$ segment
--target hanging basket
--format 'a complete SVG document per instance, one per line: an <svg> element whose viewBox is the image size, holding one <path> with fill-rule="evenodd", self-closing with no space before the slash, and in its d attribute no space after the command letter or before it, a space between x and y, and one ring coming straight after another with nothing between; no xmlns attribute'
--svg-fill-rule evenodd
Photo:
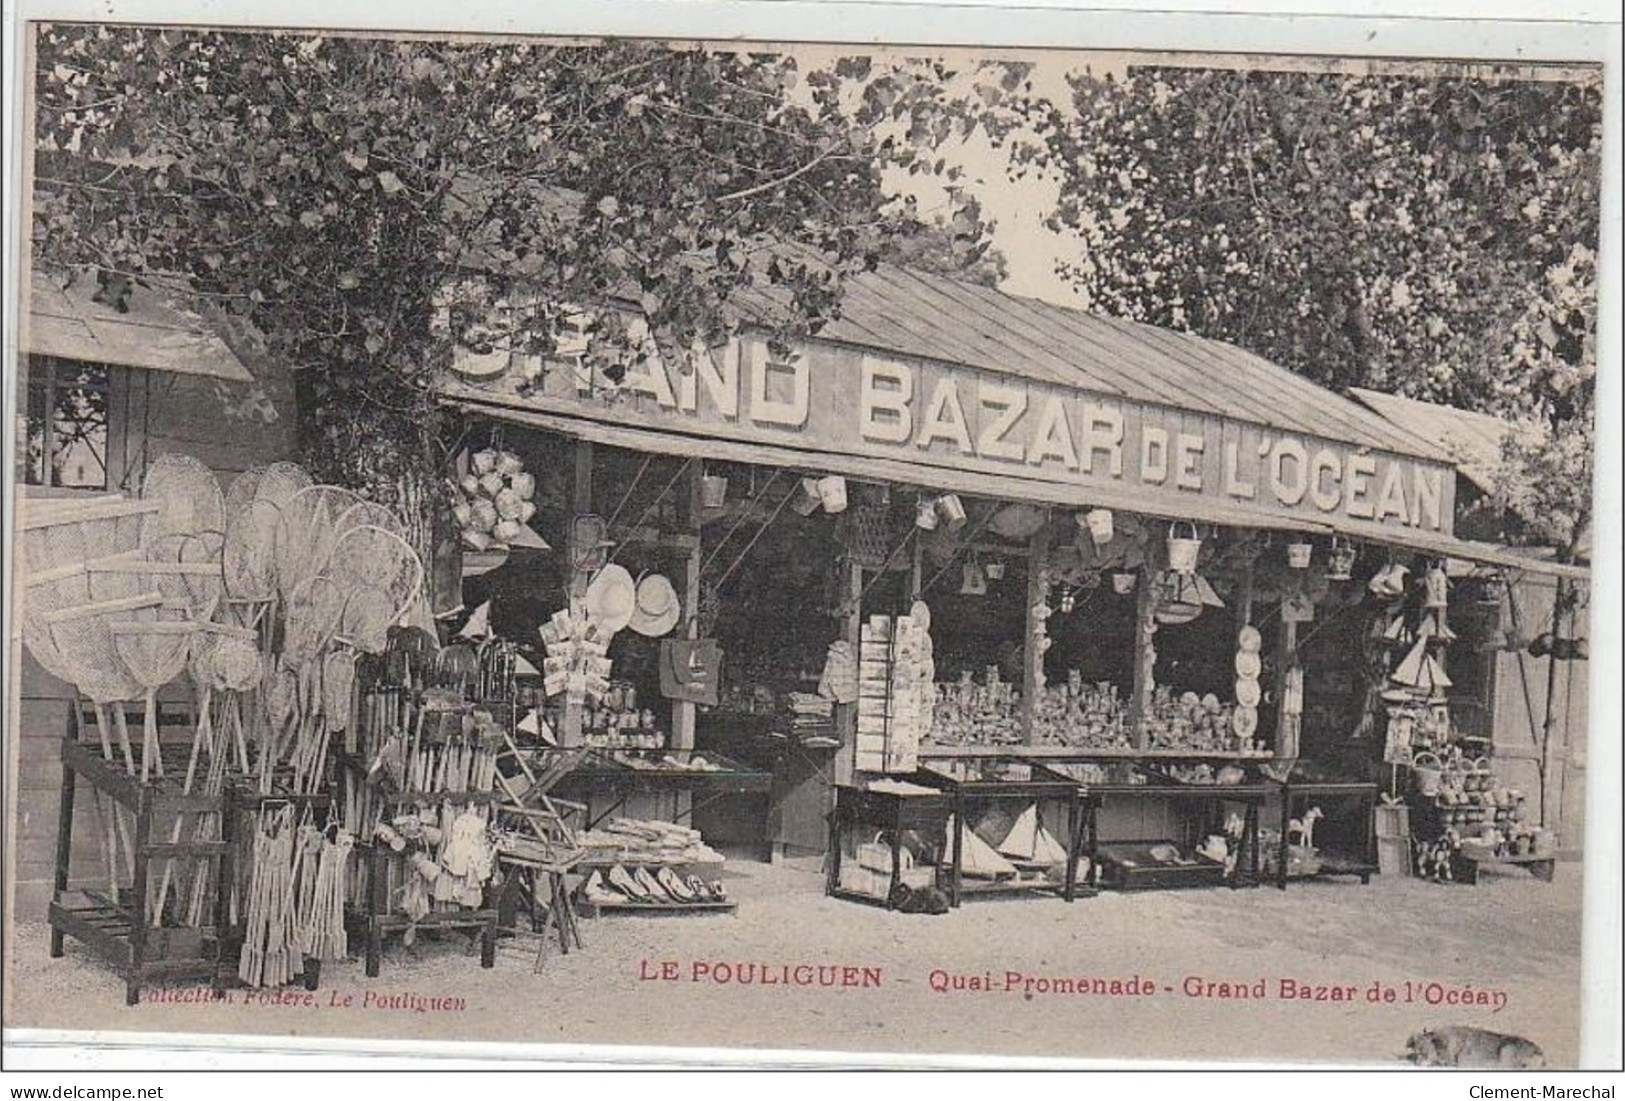
<svg viewBox="0 0 1625 1101"><path fill-rule="evenodd" d="M870 569L885 569L892 551L896 550L897 542L891 524L891 511L889 502L877 495L863 495L846 512L843 520L842 543L852 561L859 566Z"/></svg>
<svg viewBox="0 0 1625 1101"><path fill-rule="evenodd" d="M1167 540L1168 568L1175 573L1190 574L1196 571L1202 541L1193 522L1183 525L1183 529L1188 531L1188 535L1182 533L1181 525L1171 523Z"/></svg>

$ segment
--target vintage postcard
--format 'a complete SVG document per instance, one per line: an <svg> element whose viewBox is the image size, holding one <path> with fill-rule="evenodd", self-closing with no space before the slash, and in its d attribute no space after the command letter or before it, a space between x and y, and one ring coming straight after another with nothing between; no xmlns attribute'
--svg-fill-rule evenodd
<svg viewBox="0 0 1625 1101"><path fill-rule="evenodd" d="M1566 1069L1615 1057L1585 1046L1584 976L1615 973L1618 947L1581 944L1587 899L1618 879L1618 846L1586 808L1618 799L1618 775L1586 766L1612 725L1592 719L1593 548L1619 531L1594 505L1598 388L1618 331L1599 333L1605 149L1602 53L1509 50L1493 56L1205 52L1096 43L934 45L925 20L911 46L665 32L652 37L335 30L37 20L20 23L17 338L9 372L5 1024L10 1030L533 1045L841 1058Z"/></svg>

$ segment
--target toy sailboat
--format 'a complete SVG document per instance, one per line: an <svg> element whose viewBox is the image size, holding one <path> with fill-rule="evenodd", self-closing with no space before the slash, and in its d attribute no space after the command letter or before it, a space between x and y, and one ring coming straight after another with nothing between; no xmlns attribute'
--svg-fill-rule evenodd
<svg viewBox="0 0 1625 1101"><path fill-rule="evenodd" d="M1019 864L1050 866L1064 863L1067 858L1066 849L1050 832L1039 823L1036 805L1030 805L1019 816L1005 839L998 847L998 853Z"/></svg>

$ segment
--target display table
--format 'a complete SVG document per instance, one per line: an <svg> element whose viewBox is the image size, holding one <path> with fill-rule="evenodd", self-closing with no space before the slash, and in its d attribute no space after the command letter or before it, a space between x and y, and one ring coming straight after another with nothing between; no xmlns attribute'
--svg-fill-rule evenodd
<svg viewBox="0 0 1625 1101"><path fill-rule="evenodd" d="M947 818L953 811L953 800L947 793L926 790L903 794L842 785L836 788L835 808L831 816L826 893L832 897L892 907L898 885L903 882L904 862L903 833L912 829L930 838L939 854L945 852ZM846 843L852 837L862 844L872 844L883 838L889 850L889 871L874 874L887 877L870 890L856 889L842 873ZM936 878L941 872L940 863L931 877Z"/></svg>
<svg viewBox="0 0 1625 1101"><path fill-rule="evenodd" d="M1084 851L1086 834L1096 824L1091 810L1097 799L1084 785L1035 763L1006 761L999 767L971 767L957 776L938 769L923 768L908 779L916 783L943 789L951 799L957 829L951 841L952 860L949 884L950 905L959 906L964 895L1027 894L1037 891L1056 891L1069 903L1077 897L1077 862ZM1018 878L965 883L963 872L963 831L969 828L969 812L989 803L1013 801L1041 806L1044 801L1062 803L1066 809L1065 844L1066 858L1061 881ZM983 759L976 766L1000 763Z"/></svg>
<svg viewBox="0 0 1625 1101"><path fill-rule="evenodd" d="M1555 874L1555 857L1550 855L1479 856L1458 852L1452 863L1452 871L1458 881L1468 885L1477 885L1482 866L1509 866L1525 868L1535 878L1548 883L1553 881Z"/></svg>
<svg viewBox="0 0 1625 1101"><path fill-rule="evenodd" d="M1091 816L1110 803L1144 800L1163 800L1193 806L1207 827L1195 832L1206 834L1221 832L1225 804L1239 804L1243 817L1243 828L1233 870L1225 872L1221 863L1217 875L1199 862L1175 868L1148 869L1146 874L1113 874L1110 859L1119 846L1150 847L1167 843L1164 839L1125 839L1115 842L1101 842L1097 825L1088 826L1090 860L1099 866L1103 852L1109 859L1103 868L1101 884L1123 890L1228 884L1231 888L1259 886L1259 829L1262 810L1273 791L1271 786L1261 783L1235 784L1187 784L1161 779L1143 784L1119 783L1089 786L1090 793L1097 798L1088 805ZM1188 869L1202 869L1210 874L1180 874Z"/></svg>
<svg viewBox="0 0 1625 1101"><path fill-rule="evenodd" d="M1294 878L1358 876L1362 885L1368 884L1372 874L1378 871L1375 819L1379 787L1373 782L1314 782L1289 780L1278 784L1281 790L1280 834L1275 882L1278 888L1285 891L1289 877L1288 858L1290 824L1314 807L1333 804L1322 826L1341 830L1341 845L1321 851L1318 871Z"/></svg>
<svg viewBox="0 0 1625 1101"><path fill-rule="evenodd" d="M582 764L558 783L557 790L584 805L587 829L594 828L621 809L628 797L635 794L667 794L686 793L694 797L687 809L675 812L674 821L691 820L695 811L734 795L767 795L773 788L773 773L748 766L714 753L695 753L691 751L623 751L623 760L617 760L606 751L594 751ZM688 762L698 755L715 767L707 769L687 767L653 767L662 757ZM647 761L651 767L633 767L626 760Z"/></svg>

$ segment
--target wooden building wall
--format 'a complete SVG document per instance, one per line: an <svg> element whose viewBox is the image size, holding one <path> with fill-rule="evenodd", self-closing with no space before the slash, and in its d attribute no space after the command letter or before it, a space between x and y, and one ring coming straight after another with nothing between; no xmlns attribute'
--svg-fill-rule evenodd
<svg viewBox="0 0 1625 1101"><path fill-rule="evenodd" d="M166 452L190 453L216 471L224 488L234 475L252 466L294 457L296 421L291 377L260 363L249 362L276 411L276 420L232 418L212 379L141 371L120 371L111 402L110 419L122 421L125 431L113 433L114 446L109 461L109 485L133 493L138 489L146 463ZM12 915L20 921L43 920L50 894L60 788L59 741L67 727L75 690L47 673L29 657L18 640L7 662L8 700L16 700L14 736L6 739L15 782L8 786L10 866L15 893ZM87 795L77 799L74 866L77 879L90 879L102 866ZM189 701L189 692L173 686L163 696L176 707ZM131 722L139 723L138 707L131 711Z"/></svg>
<svg viewBox="0 0 1625 1101"><path fill-rule="evenodd" d="M1589 710L1589 661L1557 661L1552 695L1553 711L1552 732L1547 750L1548 772L1545 822L1559 832L1561 850L1574 854L1583 848L1586 782L1586 756ZM1548 675L1553 659L1532 657L1526 652L1497 654L1493 680L1493 738L1499 773L1512 785L1528 793L1532 815L1538 815L1538 764L1546 707ZM1532 576L1513 586L1510 605L1502 610L1504 627L1516 627L1527 639L1551 629L1555 587L1551 580ZM1583 608L1574 631L1583 638L1589 634Z"/></svg>

